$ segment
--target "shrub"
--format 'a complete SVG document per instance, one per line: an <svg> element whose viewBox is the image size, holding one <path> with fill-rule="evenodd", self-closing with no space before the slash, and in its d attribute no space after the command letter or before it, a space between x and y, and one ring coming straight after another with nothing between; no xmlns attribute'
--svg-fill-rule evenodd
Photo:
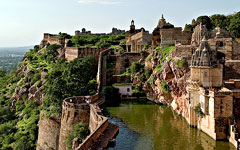
<svg viewBox="0 0 240 150"><path fill-rule="evenodd" d="M149 80L149 76L150 77L152 72L151 69L147 68L144 69L144 74L147 80L148 78Z"/></svg>
<svg viewBox="0 0 240 150"><path fill-rule="evenodd" d="M131 66L130 66L128 71L131 75L135 75L137 72L144 73L144 67L145 65L138 62L133 62Z"/></svg>
<svg viewBox="0 0 240 150"><path fill-rule="evenodd" d="M155 71L160 72L162 71L162 67L161 64L158 64L155 69Z"/></svg>
<svg viewBox="0 0 240 150"><path fill-rule="evenodd" d="M97 93L97 89L98 85L96 80L90 80L88 83L86 89L87 87L88 93L89 95L93 95Z"/></svg>
<svg viewBox="0 0 240 150"><path fill-rule="evenodd" d="M144 92L141 86L134 85L136 86L133 86L132 94L134 94L131 96L140 97L146 96L145 90Z"/></svg>
<svg viewBox="0 0 240 150"><path fill-rule="evenodd" d="M201 105L199 104L196 106L195 106L194 110L197 115L202 118L203 118L205 114L202 112Z"/></svg>
<svg viewBox="0 0 240 150"><path fill-rule="evenodd" d="M167 82L163 80L161 83L161 87L164 93L169 93L170 90L168 84L166 83Z"/></svg>
<svg viewBox="0 0 240 150"><path fill-rule="evenodd" d="M66 139L66 141L67 149L70 150L72 149L72 145L73 141L74 138L78 138L78 142L81 143L82 143L82 142L90 133L89 129L88 129L87 125L81 122L80 122L74 125L74 127L73 132L68 135Z"/></svg>
<svg viewBox="0 0 240 150"><path fill-rule="evenodd" d="M180 68L181 68L186 65L187 65L187 61L185 60L179 60L173 63Z"/></svg>

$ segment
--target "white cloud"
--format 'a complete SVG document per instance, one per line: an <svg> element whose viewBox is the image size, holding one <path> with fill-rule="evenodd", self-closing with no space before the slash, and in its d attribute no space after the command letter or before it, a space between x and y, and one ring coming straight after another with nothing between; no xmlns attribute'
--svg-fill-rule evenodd
<svg viewBox="0 0 240 150"><path fill-rule="evenodd" d="M83 4L95 4L110 5L118 5L122 4L122 2L111 0L79 0L78 3Z"/></svg>

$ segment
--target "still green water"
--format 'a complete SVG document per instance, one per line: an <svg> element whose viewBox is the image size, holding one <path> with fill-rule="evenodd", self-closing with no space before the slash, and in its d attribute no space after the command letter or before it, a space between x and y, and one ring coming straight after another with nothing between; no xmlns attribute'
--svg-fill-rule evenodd
<svg viewBox="0 0 240 150"><path fill-rule="evenodd" d="M110 121L116 124L120 127L118 135L116 139L117 143L115 147L110 149L119 150L236 150L233 146L227 142L217 142L208 136L204 133L194 128L189 127L185 119L174 112L172 110L170 107L154 104L150 102L145 102L143 103L131 101L127 103L122 103L117 107L107 107L106 109L110 115L109 118Z"/></svg>

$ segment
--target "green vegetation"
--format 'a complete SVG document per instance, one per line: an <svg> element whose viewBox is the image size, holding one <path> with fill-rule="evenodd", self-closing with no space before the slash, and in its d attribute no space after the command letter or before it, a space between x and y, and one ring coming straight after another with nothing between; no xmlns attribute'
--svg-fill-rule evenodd
<svg viewBox="0 0 240 150"><path fill-rule="evenodd" d="M167 82L163 80L161 83L161 89L162 89L164 93L169 93L170 91L170 89L167 83L165 83Z"/></svg>
<svg viewBox="0 0 240 150"><path fill-rule="evenodd" d="M87 85L86 87L87 91L87 92L89 95L93 95L97 93L97 89L98 85L96 80L94 79L92 80L90 80Z"/></svg>
<svg viewBox="0 0 240 150"><path fill-rule="evenodd" d="M143 47L143 51L148 50L146 49L151 49L152 47L152 45L146 45Z"/></svg>
<svg viewBox="0 0 240 150"><path fill-rule="evenodd" d="M66 33L61 33L61 32L57 35L56 36L56 37L61 38L71 39L72 37L72 36Z"/></svg>
<svg viewBox="0 0 240 150"><path fill-rule="evenodd" d="M106 86L104 90L104 93L106 101L106 105L109 106L116 106L120 104L120 98L119 89L112 86Z"/></svg>
<svg viewBox="0 0 240 150"><path fill-rule="evenodd" d="M74 36L71 38L72 46L75 47L88 47L99 48L103 48L110 47L112 45L118 45L120 44L120 40L125 39L125 34L120 34L122 35L100 35L102 36L94 35L86 35Z"/></svg>
<svg viewBox="0 0 240 150"><path fill-rule="evenodd" d="M1 118L0 116L1 121L0 122L0 148L5 150L9 149L20 150L24 149L25 150L29 150L34 149L36 145L35 145L37 138L38 132L38 128L37 124L39 119L39 108L36 102L37 101L33 101L17 102L16 105L16 112L9 108L9 106L2 104L7 101L6 100L2 101L1 100L0 114Z"/></svg>
<svg viewBox="0 0 240 150"><path fill-rule="evenodd" d="M155 71L160 72L161 72L162 68L161 64L159 64L155 67Z"/></svg>
<svg viewBox="0 0 240 150"><path fill-rule="evenodd" d="M144 68L145 64L142 64L138 62L133 62L129 68L128 67L127 72L133 76L135 76L136 73L141 72L139 73L144 73Z"/></svg>
<svg viewBox="0 0 240 150"><path fill-rule="evenodd" d="M5 150L11 149L18 150L31 150L36 148L36 143L38 132L38 128L39 114L41 110L48 116L55 114L59 116L61 115L62 102L64 98L73 96L92 95L96 93L97 89L97 84L95 79L96 73L94 72L95 66L95 62L94 57L88 57L76 59L70 62L66 62L65 58L58 58L58 50L61 46L55 45L48 45L47 48L40 49L37 45L27 53L25 58L19 66L10 73L6 74L6 71L0 71L0 149ZM23 90L24 89L29 90L33 85L37 86L45 94L45 98L41 107L39 105L39 101L35 99L28 99L27 93L20 95L18 92L19 100L15 101L16 93L15 91ZM47 72L48 75L45 78L45 82L41 82L41 72Z"/></svg>
<svg viewBox="0 0 240 150"><path fill-rule="evenodd" d="M113 57L108 57L107 60L106 68L109 69L114 69L116 64L116 59L112 58Z"/></svg>
<svg viewBox="0 0 240 150"><path fill-rule="evenodd" d="M74 138L78 138L78 142L81 143L82 143L85 138L90 134L90 132L87 125L81 122L80 122L76 124L75 125L72 133L68 135L66 141L67 149L70 150L72 149L72 145L73 141Z"/></svg>
<svg viewBox="0 0 240 150"><path fill-rule="evenodd" d="M175 49L175 46L170 46L166 48L161 49L163 48L159 47L156 47L155 52L158 53L156 54L160 56L160 57L159 61L160 60L156 67L155 66L155 71L160 72L162 71L162 63L166 62L167 61L167 57L169 57L171 51Z"/></svg>
<svg viewBox="0 0 240 150"><path fill-rule="evenodd" d="M94 75L94 57L89 56L87 57L78 59L74 59L74 60L68 63L61 60L61 59L57 61L57 63L53 65L53 69L49 72L47 80L44 86L45 90L45 95L46 95L45 99L43 103L43 109L48 117L52 114L55 114L59 116L61 115L61 110L62 100L68 97L76 96L89 95L93 94L94 89L92 89L92 83L88 82L93 79Z"/></svg>
<svg viewBox="0 0 240 150"><path fill-rule="evenodd" d="M205 114L202 112L201 105L199 104L196 106L195 106L194 110L197 115L202 118L203 118Z"/></svg>
<svg viewBox="0 0 240 150"><path fill-rule="evenodd" d="M114 83L113 85L119 86L124 85L132 85L132 83Z"/></svg>
<svg viewBox="0 0 240 150"><path fill-rule="evenodd" d="M5 71L7 70L0 70L0 78L5 76L7 72Z"/></svg>
<svg viewBox="0 0 240 150"><path fill-rule="evenodd" d="M187 65L187 61L185 60L179 60L173 63L180 68L181 68L186 65Z"/></svg>
<svg viewBox="0 0 240 150"><path fill-rule="evenodd" d="M231 15L227 15L227 16L220 14L215 14L209 17L210 16L199 16L196 21L193 25L191 24L186 24L184 31L193 31L194 28L202 22L203 25L206 25L207 29L210 30L214 29L216 27L220 27L220 28L228 30L230 32L234 33L236 37L240 38L240 29L239 31L240 25L240 12L238 12Z"/></svg>
<svg viewBox="0 0 240 150"><path fill-rule="evenodd" d="M134 85L133 88L132 92L132 96L137 97L142 97L146 96L146 94L144 90L143 91L142 86Z"/></svg>
<svg viewBox="0 0 240 150"><path fill-rule="evenodd" d="M151 69L147 68L143 69L145 70L144 74L147 80L151 75L152 73Z"/></svg>
<svg viewBox="0 0 240 150"><path fill-rule="evenodd" d="M230 25L229 23L228 30L233 33L234 33L236 37L240 38L240 12L239 12L227 18L231 18L230 21Z"/></svg>
<svg viewBox="0 0 240 150"><path fill-rule="evenodd" d="M227 25L228 27L229 25L230 20L224 15L218 14L217 14L210 16L210 18L212 23L212 27L214 28L219 27L222 29L227 29Z"/></svg>

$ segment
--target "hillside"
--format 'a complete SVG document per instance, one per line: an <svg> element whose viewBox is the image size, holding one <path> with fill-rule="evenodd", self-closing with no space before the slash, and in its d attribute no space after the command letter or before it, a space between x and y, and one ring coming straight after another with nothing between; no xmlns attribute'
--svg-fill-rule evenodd
<svg viewBox="0 0 240 150"><path fill-rule="evenodd" d="M30 50L25 56L22 62L9 74L5 75L1 75L0 80L0 142L1 149L29 150L35 148L38 132L38 127L37 125L40 118L40 111L45 112L46 116L54 115L58 118L61 114L61 110L62 100L67 97L84 95L88 95L92 93L96 93L96 81L94 80L96 73L94 70L95 65L93 57L88 57L76 59L74 61L68 62L63 58L58 58L58 54L57 50L62 48L56 45L49 45L48 47L41 49L37 46Z"/></svg>

